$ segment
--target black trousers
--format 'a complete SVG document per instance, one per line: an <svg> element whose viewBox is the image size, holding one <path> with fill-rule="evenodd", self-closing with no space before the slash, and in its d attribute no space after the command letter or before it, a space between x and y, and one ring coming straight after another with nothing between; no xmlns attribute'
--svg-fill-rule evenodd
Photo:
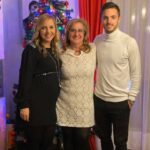
<svg viewBox="0 0 150 150"><path fill-rule="evenodd" d="M103 100L94 95L94 99L95 115L95 120L96 124L95 127L95 131L97 135L100 139L101 140L101 144L102 150L114 150L113 144L111 136L112 135L112 131L113 129L114 139L115 149L118 150L127 150L128 131L129 119L130 114L130 110L128 105L128 101L126 100L121 102L117 102L117 103L103 101Z"/></svg>
<svg viewBox="0 0 150 150"><path fill-rule="evenodd" d="M64 150L90 150L89 142L90 128L82 128L66 127L62 127L63 141L64 146Z"/></svg>
<svg viewBox="0 0 150 150"><path fill-rule="evenodd" d="M55 125L49 126L45 125L47 126L29 126L26 130L27 140L28 146L28 150L49 150L52 146L52 141L54 136L55 130Z"/></svg>

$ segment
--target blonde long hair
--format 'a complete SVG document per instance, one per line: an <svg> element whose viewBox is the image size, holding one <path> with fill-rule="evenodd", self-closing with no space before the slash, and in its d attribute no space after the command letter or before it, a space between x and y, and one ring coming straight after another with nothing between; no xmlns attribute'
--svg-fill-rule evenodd
<svg viewBox="0 0 150 150"><path fill-rule="evenodd" d="M40 34L40 31L43 25L43 23L44 21L50 19L48 20L53 20L55 26L56 34L54 38L52 40L50 46L53 54L56 55L58 54L58 44L60 40L59 31L57 29L57 25L54 17L49 15L50 14L43 14L41 15L40 15L36 23L35 33L33 35L32 42L39 50L44 56L48 54L46 53L48 53L46 48L42 45Z"/></svg>
<svg viewBox="0 0 150 150"><path fill-rule="evenodd" d="M67 47L71 45L70 44L69 33L72 27L75 23L81 23L83 25L84 29L84 35L83 44L80 49L81 51L86 52L88 53L91 49L91 48L88 41L88 37L89 33L88 29L88 25L86 21L82 19L74 19L70 20L67 24L66 29L65 42L63 44L63 50L66 51Z"/></svg>

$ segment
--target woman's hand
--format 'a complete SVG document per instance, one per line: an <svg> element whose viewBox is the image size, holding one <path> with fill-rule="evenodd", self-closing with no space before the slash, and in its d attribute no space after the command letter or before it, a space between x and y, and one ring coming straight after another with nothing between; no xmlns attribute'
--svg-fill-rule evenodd
<svg viewBox="0 0 150 150"><path fill-rule="evenodd" d="M24 109L20 109L20 117L25 121L29 122L29 112L30 114L29 108L22 108Z"/></svg>

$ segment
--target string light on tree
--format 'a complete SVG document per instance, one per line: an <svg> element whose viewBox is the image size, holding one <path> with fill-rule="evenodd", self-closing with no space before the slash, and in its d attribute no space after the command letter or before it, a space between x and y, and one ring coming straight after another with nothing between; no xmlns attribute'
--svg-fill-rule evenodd
<svg viewBox="0 0 150 150"><path fill-rule="evenodd" d="M37 20L39 15L46 13L47 13L54 16L56 19L57 24L58 26L58 30L60 31L62 38L63 36L65 31L65 27L68 21L72 19L71 14L73 11L73 9L69 9L69 2L67 0L63 1L53 0L40 0L39 2L33 3L33 6L32 13L30 9L30 15L26 18L24 22L25 36L24 47L29 43L31 42L32 36L34 32L36 21ZM33 2L32 0L31 4Z"/></svg>

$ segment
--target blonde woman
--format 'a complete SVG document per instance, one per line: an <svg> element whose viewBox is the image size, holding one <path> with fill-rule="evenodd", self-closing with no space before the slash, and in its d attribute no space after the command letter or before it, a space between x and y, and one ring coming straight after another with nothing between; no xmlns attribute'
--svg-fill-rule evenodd
<svg viewBox="0 0 150 150"><path fill-rule="evenodd" d="M93 86L94 73L96 61L96 49L94 44L88 42L88 28L87 24L84 20L80 19L74 19L67 23L66 32L66 41L64 45L62 53L60 54L60 58L62 62L61 73L62 74L61 79L61 88L59 97L56 105L57 119L57 124L62 127L63 138L64 146L64 150L89 150L89 137L90 129L94 124L94 117L93 94L93 90L94 84Z"/></svg>
<svg viewBox="0 0 150 150"><path fill-rule="evenodd" d="M27 131L27 135L28 149L31 150L47 150L51 145L55 127L56 121L56 115L55 106L56 102L59 92L59 71L60 65L59 67L58 52L58 48L57 44L59 40L59 36L56 24L55 19L47 14L44 14L39 17L33 37L32 44L28 45L23 52L22 56L22 60L20 70L19 84L19 88L18 92L16 96L17 104L19 108L20 114L21 119L28 125Z"/></svg>

